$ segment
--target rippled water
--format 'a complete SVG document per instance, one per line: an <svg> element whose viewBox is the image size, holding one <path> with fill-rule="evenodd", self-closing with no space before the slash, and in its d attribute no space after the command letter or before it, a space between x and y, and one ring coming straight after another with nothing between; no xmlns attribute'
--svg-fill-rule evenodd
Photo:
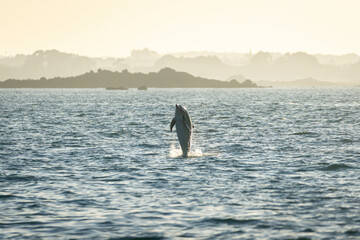
<svg viewBox="0 0 360 240"><path fill-rule="evenodd" d="M121 91L56 89L0 90L0 238L31 239L48 238L185 239L360 239L360 89L342 88L338 89L158 89ZM178 156L179 146L175 132L169 132L169 126L175 110L175 103L186 105L195 126L193 157L185 158Z"/></svg>

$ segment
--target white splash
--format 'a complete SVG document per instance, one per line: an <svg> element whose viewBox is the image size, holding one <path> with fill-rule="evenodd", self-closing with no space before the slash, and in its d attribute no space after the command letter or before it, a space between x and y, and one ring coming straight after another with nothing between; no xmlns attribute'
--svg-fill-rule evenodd
<svg viewBox="0 0 360 240"><path fill-rule="evenodd" d="M174 158L178 158L183 156L183 154L180 145L177 149L174 142L174 140L170 146L170 148L169 157ZM189 158L194 157L202 157L203 155L202 150L198 149L193 149L195 150L190 150L190 153L189 151L188 156Z"/></svg>
<svg viewBox="0 0 360 240"><path fill-rule="evenodd" d="M190 151L189 153L189 157L202 157L203 155L202 150L198 149L194 149L194 151Z"/></svg>
<svg viewBox="0 0 360 240"><path fill-rule="evenodd" d="M176 158L182 156L182 150L179 148L178 150L175 146L175 145L174 141L173 141L170 147L169 157L174 158Z"/></svg>

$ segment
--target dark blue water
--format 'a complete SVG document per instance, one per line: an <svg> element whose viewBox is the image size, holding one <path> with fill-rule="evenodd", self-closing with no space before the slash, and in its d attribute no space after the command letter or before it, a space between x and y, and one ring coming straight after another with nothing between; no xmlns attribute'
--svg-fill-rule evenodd
<svg viewBox="0 0 360 240"><path fill-rule="evenodd" d="M360 239L360 88L316 89L202 89L150 89L146 91L64 90L14 90L0 90L0 238L27 239L112 239ZM168 130L175 111L175 102L185 105L190 113L195 126L193 156L185 159L180 156L176 133Z"/></svg>

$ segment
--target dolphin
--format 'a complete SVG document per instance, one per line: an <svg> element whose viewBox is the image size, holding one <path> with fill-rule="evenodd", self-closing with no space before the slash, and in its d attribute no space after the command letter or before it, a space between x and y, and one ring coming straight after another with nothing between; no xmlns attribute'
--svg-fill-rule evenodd
<svg viewBox="0 0 360 240"><path fill-rule="evenodd" d="M175 116L172 120L170 126L170 132L176 123L176 130L178 138L183 154L184 157L188 157L191 145L191 137L193 130L194 126L193 125L189 114L186 108L180 105L176 104L175 115Z"/></svg>

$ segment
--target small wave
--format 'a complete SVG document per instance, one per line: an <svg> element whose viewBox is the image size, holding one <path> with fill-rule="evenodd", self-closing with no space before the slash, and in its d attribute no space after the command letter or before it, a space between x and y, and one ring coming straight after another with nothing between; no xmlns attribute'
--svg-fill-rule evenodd
<svg viewBox="0 0 360 240"><path fill-rule="evenodd" d="M214 133L220 131L216 129L209 128L206 132L210 133Z"/></svg>
<svg viewBox="0 0 360 240"><path fill-rule="evenodd" d="M341 143L353 143L354 141L350 139L345 139L347 138L343 139L342 138Z"/></svg>
<svg viewBox="0 0 360 240"><path fill-rule="evenodd" d="M260 171L258 169L254 168L245 168L242 170L247 171L251 171L249 172L256 171Z"/></svg>
<svg viewBox="0 0 360 240"><path fill-rule="evenodd" d="M119 240L159 240L166 239L165 237L152 234L143 234L145 235L137 236L128 236L117 238L119 237L114 238L110 238L110 240L116 240L114 239Z"/></svg>
<svg viewBox="0 0 360 240"><path fill-rule="evenodd" d="M0 199L3 199L1 200L16 198L17 196L16 195L8 194L2 194L0 195Z"/></svg>
<svg viewBox="0 0 360 240"><path fill-rule="evenodd" d="M119 132L110 132L108 133L104 133L105 136L110 138L114 138L122 136L121 135L121 133Z"/></svg>
<svg viewBox="0 0 360 240"><path fill-rule="evenodd" d="M316 135L316 133L314 132L303 131L301 132L292 133L291 135L299 136L304 135Z"/></svg>
<svg viewBox="0 0 360 240"><path fill-rule="evenodd" d="M236 225L240 225L253 224L258 222L258 220L254 219L243 219L225 218L208 218L202 221L204 222L208 222L218 224Z"/></svg>
<svg viewBox="0 0 360 240"><path fill-rule="evenodd" d="M82 207L87 206L93 206L97 205L96 201L91 199L75 199L71 200L67 200L61 201L61 203L66 204L74 204Z"/></svg>
<svg viewBox="0 0 360 240"><path fill-rule="evenodd" d="M347 169L353 168L354 167L344 164L330 164L329 166L322 168L319 170L326 171L335 171Z"/></svg>
<svg viewBox="0 0 360 240"><path fill-rule="evenodd" d="M34 226L39 226L47 224L45 223L47 222L37 221L17 221L19 222L6 223L2 223L1 222L0 227L4 227L21 226L27 225Z"/></svg>
<svg viewBox="0 0 360 240"><path fill-rule="evenodd" d="M240 144L231 144L233 145L229 146L230 149L236 151L244 151L244 146Z"/></svg>
<svg viewBox="0 0 360 240"><path fill-rule="evenodd" d="M36 181L41 180L38 177L30 175L26 175L10 174L12 175L8 175L0 178L0 180L10 181L19 182Z"/></svg>
<svg viewBox="0 0 360 240"><path fill-rule="evenodd" d="M349 236L360 236L360 231L356 229L350 229L346 231L345 234Z"/></svg>
<svg viewBox="0 0 360 240"><path fill-rule="evenodd" d="M119 130L108 132L100 132L100 134L106 137L111 138L117 138L122 136L122 135L127 133L128 132L124 129L119 129Z"/></svg>
<svg viewBox="0 0 360 240"><path fill-rule="evenodd" d="M138 145L141 147L146 148L156 148L157 145L155 144L146 143L142 143Z"/></svg>

